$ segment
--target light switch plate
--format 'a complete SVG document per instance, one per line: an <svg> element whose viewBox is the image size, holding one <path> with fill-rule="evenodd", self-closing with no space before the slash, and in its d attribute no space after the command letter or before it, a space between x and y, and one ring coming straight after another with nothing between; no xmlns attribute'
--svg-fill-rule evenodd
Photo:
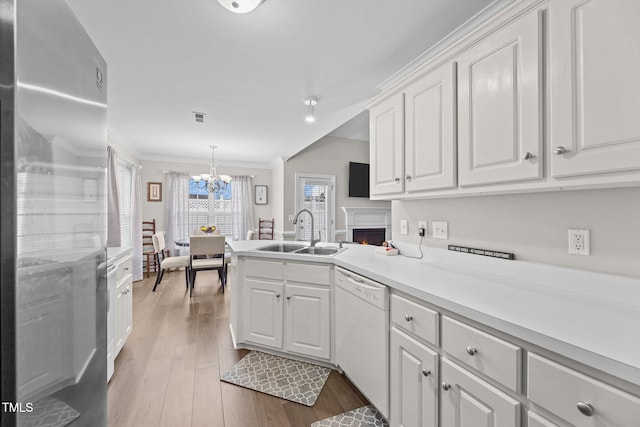
<svg viewBox="0 0 640 427"><path fill-rule="evenodd" d="M448 222L444 221L433 221L432 223L433 233L432 237L435 239L448 239Z"/></svg>
<svg viewBox="0 0 640 427"><path fill-rule="evenodd" d="M405 219L400 221L400 234L404 235L408 235L408 220Z"/></svg>

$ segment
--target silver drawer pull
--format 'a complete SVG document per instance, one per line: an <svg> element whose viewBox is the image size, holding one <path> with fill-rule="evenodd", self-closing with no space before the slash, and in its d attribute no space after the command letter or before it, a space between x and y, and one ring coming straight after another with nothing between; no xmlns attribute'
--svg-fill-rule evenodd
<svg viewBox="0 0 640 427"><path fill-rule="evenodd" d="M400 178L397 177L393 180L397 183L401 182L400 181Z"/></svg>
<svg viewBox="0 0 640 427"><path fill-rule="evenodd" d="M413 320L413 316L409 315L410 314L405 314L405 316L404 317L407 322L411 322Z"/></svg>
<svg viewBox="0 0 640 427"><path fill-rule="evenodd" d="M441 387L442 385L442 389L446 391L450 390L451 387L449 383L445 382L442 382Z"/></svg>
<svg viewBox="0 0 640 427"><path fill-rule="evenodd" d="M411 181L412 177L410 175L406 175L405 179L408 181Z"/></svg>
<svg viewBox="0 0 640 427"><path fill-rule="evenodd" d="M530 160L535 158L536 156L530 152L526 152L523 156L523 160Z"/></svg>
<svg viewBox="0 0 640 427"><path fill-rule="evenodd" d="M590 417L594 415L594 408L592 404L588 402L578 402L577 404L577 408L580 412L582 414L586 416Z"/></svg>
<svg viewBox="0 0 640 427"><path fill-rule="evenodd" d="M426 377L430 375L431 373L431 371L424 369L422 371L422 375Z"/></svg>
<svg viewBox="0 0 640 427"><path fill-rule="evenodd" d="M287 296L286 299L289 300L291 299L291 296Z"/></svg>
<svg viewBox="0 0 640 427"><path fill-rule="evenodd" d="M465 348L467 349L466 350L467 354L471 356L475 356L477 353L477 349L474 347L469 346Z"/></svg>
<svg viewBox="0 0 640 427"><path fill-rule="evenodd" d="M274 295L277 297L275 298L280 298L281 295L279 294Z"/></svg>

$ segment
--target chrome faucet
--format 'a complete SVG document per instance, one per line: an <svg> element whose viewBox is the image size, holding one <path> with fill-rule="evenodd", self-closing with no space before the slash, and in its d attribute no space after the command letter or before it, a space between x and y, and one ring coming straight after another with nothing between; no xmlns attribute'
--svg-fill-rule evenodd
<svg viewBox="0 0 640 427"><path fill-rule="evenodd" d="M293 220L293 225L297 224L298 218L302 212L307 212L311 218L311 232L310 247L314 247L316 243L320 241L320 239L314 239L314 218L312 212L307 209L303 209L296 213L296 214Z"/></svg>

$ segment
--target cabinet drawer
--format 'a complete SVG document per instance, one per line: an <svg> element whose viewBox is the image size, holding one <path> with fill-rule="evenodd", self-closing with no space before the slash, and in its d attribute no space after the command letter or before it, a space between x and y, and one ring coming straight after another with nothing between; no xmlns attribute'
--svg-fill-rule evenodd
<svg viewBox="0 0 640 427"><path fill-rule="evenodd" d="M402 297L395 294L391 296L391 321L404 330L412 333L430 343L437 346L439 341L439 323L438 312Z"/></svg>
<svg viewBox="0 0 640 427"><path fill-rule="evenodd" d="M287 263L285 267L287 281L292 281L324 285L330 285L331 281L331 267L327 265L318 265L294 263Z"/></svg>
<svg viewBox="0 0 640 427"><path fill-rule="evenodd" d="M527 396L533 401L577 427L600 427L629 426L638 425L640 418L640 398L631 395L557 363L534 354L528 353L528 385ZM592 416L588 415L589 405L592 409ZM587 413L586 415L580 411L579 406Z"/></svg>
<svg viewBox="0 0 640 427"><path fill-rule="evenodd" d="M527 416L528 423L528 427L559 427L559 426L533 412L528 411Z"/></svg>
<svg viewBox="0 0 640 427"><path fill-rule="evenodd" d="M442 346L443 350L466 365L484 374L514 391L519 392L521 387L521 349L517 346L443 315L442 326Z"/></svg>
<svg viewBox="0 0 640 427"><path fill-rule="evenodd" d="M121 280L132 273L132 265L131 256L127 256L116 262L117 267L117 271L116 275L117 281Z"/></svg>
<svg viewBox="0 0 640 427"><path fill-rule="evenodd" d="M284 280L283 264L282 262L264 261L252 259L245 260L244 271L244 275L247 276L265 278L277 280Z"/></svg>

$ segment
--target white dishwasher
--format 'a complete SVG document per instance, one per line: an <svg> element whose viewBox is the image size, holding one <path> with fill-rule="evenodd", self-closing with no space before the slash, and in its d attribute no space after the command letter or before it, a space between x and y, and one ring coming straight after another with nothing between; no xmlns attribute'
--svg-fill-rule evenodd
<svg viewBox="0 0 640 427"><path fill-rule="evenodd" d="M335 273L335 317L336 339L336 357L337 363L347 376L380 412L387 419L389 411L389 318L388 287L336 266Z"/></svg>

